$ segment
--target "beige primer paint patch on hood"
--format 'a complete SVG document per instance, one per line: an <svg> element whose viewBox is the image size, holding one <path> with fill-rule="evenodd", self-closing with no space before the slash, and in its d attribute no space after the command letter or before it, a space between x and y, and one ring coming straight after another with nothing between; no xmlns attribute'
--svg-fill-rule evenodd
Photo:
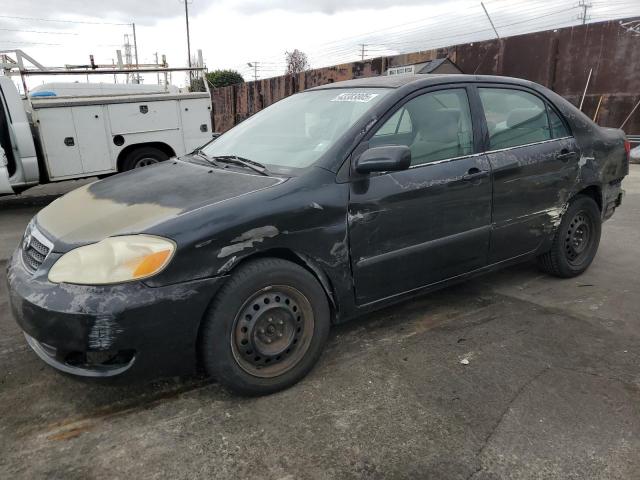
<svg viewBox="0 0 640 480"><path fill-rule="evenodd" d="M68 243L90 243L99 241L107 237L115 235L140 232L179 214L183 209L165 206L154 203L140 203L129 205L109 199L96 198L89 190L90 185L86 185L75 190L56 200L39 212L37 216L37 223L44 231L56 239Z"/></svg>

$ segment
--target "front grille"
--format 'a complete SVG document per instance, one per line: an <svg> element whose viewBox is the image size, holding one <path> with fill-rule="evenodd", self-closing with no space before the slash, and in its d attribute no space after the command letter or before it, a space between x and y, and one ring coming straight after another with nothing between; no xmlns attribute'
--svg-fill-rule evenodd
<svg viewBox="0 0 640 480"><path fill-rule="evenodd" d="M22 258L25 265L28 269L34 272L41 266L51 249L51 247L45 244L44 239L40 240L35 237L40 235L34 227L30 232L28 232L23 241L22 250Z"/></svg>

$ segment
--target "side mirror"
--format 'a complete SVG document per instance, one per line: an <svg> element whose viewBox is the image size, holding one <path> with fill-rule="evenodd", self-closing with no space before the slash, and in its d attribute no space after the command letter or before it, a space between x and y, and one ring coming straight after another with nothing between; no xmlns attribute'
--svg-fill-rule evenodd
<svg viewBox="0 0 640 480"><path fill-rule="evenodd" d="M407 170L411 163L411 153L409 147L405 146L381 146L368 149L359 156L355 163L355 171L361 174L367 174L372 172L393 171Z"/></svg>

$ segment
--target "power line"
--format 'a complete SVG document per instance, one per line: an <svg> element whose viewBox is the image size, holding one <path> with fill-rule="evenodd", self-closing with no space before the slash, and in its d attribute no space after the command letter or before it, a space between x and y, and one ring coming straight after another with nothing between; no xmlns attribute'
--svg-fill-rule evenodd
<svg viewBox="0 0 640 480"><path fill-rule="evenodd" d="M0 44L4 43L5 44L10 43L8 44L21 45L37 45L58 46L66 46L73 45L70 43L60 43L40 42L16 41L0 39ZM117 47L121 44L91 44L91 46L98 47Z"/></svg>
<svg viewBox="0 0 640 480"><path fill-rule="evenodd" d="M65 32L54 32L48 31L28 30L18 29L4 28L0 28L1 31L10 31L14 32L31 33L41 34L58 35L73 35L77 36L78 34L79 33Z"/></svg>
<svg viewBox="0 0 640 480"><path fill-rule="evenodd" d="M351 61L362 58L362 43L369 53L384 55L413 51L419 48L424 49L488 39L496 33L488 26L482 29L476 27L486 21L482 7L478 5L455 17L454 13L450 12L392 26L317 45L307 50L309 58L314 68ZM512 4L507 4L507 0L482 0L491 11L491 17L497 30L504 36L513 35L550 28L558 28L577 24L575 16L569 15L570 11L582 8L577 5L568 6L566 1L531 0L524 6L515 11ZM638 6L637 2L615 0L608 2L593 0L590 13L596 13L589 18L621 18L621 13L626 13L630 9L624 7ZM261 65L272 59L280 59L276 55L262 58ZM436 21L444 17L448 17L448 21ZM561 17L566 12L565 18Z"/></svg>
<svg viewBox="0 0 640 480"><path fill-rule="evenodd" d="M72 20L52 19L48 18L26 17L22 16L0 15L0 18L5 18L22 20L39 21L48 22L65 23L80 24L101 25L105 25L128 26L132 24L128 23L118 23L108 22L88 21Z"/></svg>
<svg viewBox="0 0 640 480"><path fill-rule="evenodd" d="M358 39L367 40L367 45L371 44L370 40L374 38L373 34L380 38L380 32L396 29L408 25L412 25L427 20L431 23L427 25L422 25L409 29L401 30L404 33L394 34L395 39L414 36L421 31L436 29L447 29L448 25L434 23L434 20L444 17L451 17L451 12L442 14L379 29L374 32L368 32L353 36L317 45L318 48L311 50L309 56L321 59L327 57L326 61L320 59L320 63L327 64L335 63L334 60L337 56L353 58L353 48L361 44L354 42L344 42L340 45L337 43L348 39ZM531 0L528 6L518 9L518 15L529 12L531 13L548 10L549 0ZM457 27L477 25L479 20L467 17L467 22L456 20L455 25ZM483 15L482 11L479 6L469 9L474 11L474 14ZM496 9L495 19L502 10ZM447 38L452 38L452 35L448 35ZM506 7L506 12L510 9Z"/></svg>
<svg viewBox="0 0 640 480"><path fill-rule="evenodd" d="M398 42L390 42L382 45L388 46L397 45L414 45L419 42L423 43L427 41L435 41L446 40L452 38L458 38L478 33L491 32L492 28L486 28L473 31L453 32L449 35L441 37L432 37L424 39L417 39L412 41ZM535 21L536 20L559 14L572 9L573 8L565 9L559 11L551 12L524 20L497 25L501 29Z"/></svg>

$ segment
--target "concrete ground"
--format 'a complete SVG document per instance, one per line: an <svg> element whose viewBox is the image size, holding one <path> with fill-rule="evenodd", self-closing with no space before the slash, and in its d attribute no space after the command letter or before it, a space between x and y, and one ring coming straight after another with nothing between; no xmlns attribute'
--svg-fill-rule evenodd
<svg viewBox="0 0 640 480"><path fill-rule="evenodd" d="M640 274L640 166L634 166L624 184L627 194L623 206L604 227L599 254L587 273L571 281L550 278L528 264L473 280L335 328L319 365L299 385L278 394L258 399L236 398L204 378L181 378L122 387L83 383L55 373L31 353L8 311L6 286L0 286L0 478L203 478L328 479L332 478L489 479L640 479ZM0 207L0 266L3 270L6 258L36 207Z"/></svg>

